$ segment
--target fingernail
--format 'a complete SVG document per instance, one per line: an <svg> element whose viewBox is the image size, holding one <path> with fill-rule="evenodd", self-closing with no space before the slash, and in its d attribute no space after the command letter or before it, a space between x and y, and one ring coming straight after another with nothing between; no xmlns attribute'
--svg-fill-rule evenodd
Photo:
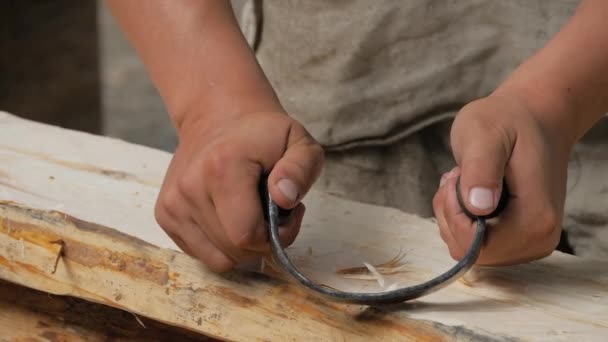
<svg viewBox="0 0 608 342"><path fill-rule="evenodd" d="M485 210L490 209L494 207L494 195L492 190L486 188L476 187L470 190L469 199L470 204L476 208L481 210Z"/></svg>
<svg viewBox="0 0 608 342"><path fill-rule="evenodd" d="M282 194L286 197L294 204L297 199L298 195L298 190L296 184L292 181L288 179L281 179L277 184L278 187Z"/></svg>

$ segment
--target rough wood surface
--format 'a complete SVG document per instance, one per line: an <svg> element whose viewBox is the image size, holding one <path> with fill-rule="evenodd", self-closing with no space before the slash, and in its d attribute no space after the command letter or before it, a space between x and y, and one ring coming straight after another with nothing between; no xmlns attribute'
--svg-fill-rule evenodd
<svg viewBox="0 0 608 342"><path fill-rule="evenodd" d="M0 280L0 341L35 341L48 342L73 341L156 342L172 340L188 342L201 341L213 341L198 334L141 317L137 317L129 312L71 297L57 296L6 282Z"/></svg>
<svg viewBox="0 0 608 342"><path fill-rule="evenodd" d="M179 252L154 221L152 209L163 175L171 156L166 153L109 139L37 124L0 114L0 199L4 201L0 205L0 278L55 294L69 295L112 306L156 320L225 340L399 340L418 340L507 341L520 339L538 341L603 341L608 334L608 262L581 259L556 252L544 260L522 266L480 270L474 283L459 282L439 292L416 301L393 306L369 307L340 304L321 299L287 281L248 270L242 270L223 275L211 273L195 260ZM342 200L326 194L313 192L304 200L308 208L302 232L289 253L301 269L323 283L338 288L377 291L379 287L372 281L346 279L336 274L336 268L362 266L362 262L381 263L403 250L406 272L387 277L388 284L405 285L425 280L454 264L439 237L435 223L394 210Z"/></svg>

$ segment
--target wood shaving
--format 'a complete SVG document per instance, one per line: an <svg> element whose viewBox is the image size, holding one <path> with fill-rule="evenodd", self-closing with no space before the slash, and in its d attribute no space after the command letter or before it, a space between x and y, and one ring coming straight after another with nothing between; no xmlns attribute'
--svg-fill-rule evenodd
<svg viewBox="0 0 608 342"><path fill-rule="evenodd" d="M481 272L479 268L475 266L473 266L470 270L463 275L459 280L466 285L472 287L475 283L479 281L481 277Z"/></svg>
<svg viewBox="0 0 608 342"><path fill-rule="evenodd" d="M131 312L131 313L135 318L140 325L145 329L147 329L147 328L140 318L134 313Z"/></svg>
<svg viewBox="0 0 608 342"><path fill-rule="evenodd" d="M374 266L366 262L364 262L365 267L369 270L369 272L373 274L378 283L381 288L384 288L385 281L383 276L378 272Z"/></svg>
<svg viewBox="0 0 608 342"><path fill-rule="evenodd" d="M266 257L263 257L261 261L260 270L261 273L265 273L266 270L269 269L274 272L279 274L282 273L279 267L275 264L273 260Z"/></svg>
<svg viewBox="0 0 608 342"><path fill-rule="evenodd" d="M52 241L51 243L60 245L60 247L55 260L53 269L51 273L51 274L55 274L56 271L58 266L59 260L62 258L64 251L65 244L63 240L55 240L57 241Z"/></svg>
<svg viewBox="0 0 608 342"><path fill-rule="evenodd" d="M319 286L327 288L333 290L339 291L338 289L333 287L326 284L319 284Z"/></svg>
<svg viewBox="0 0 608 342"><path fill-rule="evenodd" d="M393 283L391 284L385 288L385 291L392 291L397 289L399 284L397 283Z"/></svg>
<svg viewBox="0 0 608 342"><path fill-rule="evenodd" d="M404 257L405 257L406 253L401 250L395 257L381 264L373 265L375 269L379 274L384 275L389 275L407 272L407 264L401 262ZM345 278L363 280L374 280L377 278L370 272L368 267L354 267L350 268L340 269L335 272Z"/></svg>
<svg viewBox="0 0 608 342"><path fill-rule="evenodd" d="M348 279L361 280L375 281L376 279L377 278L373 275L369 274L342 274L341 276L344 278Z"/></svg>

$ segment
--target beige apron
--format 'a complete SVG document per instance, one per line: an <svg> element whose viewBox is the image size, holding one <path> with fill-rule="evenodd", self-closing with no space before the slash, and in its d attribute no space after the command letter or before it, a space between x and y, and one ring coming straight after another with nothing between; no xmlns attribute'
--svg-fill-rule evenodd
<svg viewBox="0 0 608 342"><path fill-rule="evenodd" d="M579 1L571 0L479 0L457 1L433 0L334 0L254 0L246 3L241 18L243 30L261 65L289 113L301 122L326 149L327 159L323 173L315 186L322 190L360 201L395 207L424 216L432 216L431 202L441 174L454 166L448 141L451 118L465 103L490 93L524 60L546 43L572 15ZM608 257L608 175L607 138L579 144L570 166L569 188L564 223L577 254L598 257Z"/></svg>
<svg viewBox="0 0 608 342"><path fill-rule="evenodd" d="M489 94L513 69L554 35L573 12L578 0L525 0L517 1L475 0L461 1L425 0L264 0L247 7L247 31L260 63L289 113L300 121L327 150L347 148L354 145L391 143L442 119L451 117L465 104L472 100Z"/></svg>

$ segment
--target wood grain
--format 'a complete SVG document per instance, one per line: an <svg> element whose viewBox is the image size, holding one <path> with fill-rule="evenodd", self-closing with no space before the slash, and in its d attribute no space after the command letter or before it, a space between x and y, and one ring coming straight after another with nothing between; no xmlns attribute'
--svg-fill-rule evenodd
<svg viewBox="0 0 608 342"><path fill-rule="evenodd" d="M180 252L153 219L153 205L171 154L110 139L33 123L3 113L0 121L0 200L0 278L54 294L74 296L113 307L219 339L244 341L337 340L509 341L516 340L547 341L602 341L608 333L608 261L582 259L557 252L544 260L513 267L479 269L474 282L458 282L441 291L418 300L398 305L373 307L340 304L322 299L302 289L266 266L264 275L256 264L222 275L212 273L197 261ZM406 272L386 277L389 284L407 285L425 280L454 264L439 237L435 223L395 210L348 201L313 190L304 201L308 209L300 235L288 251L297 266L317 281L339 288L363 291L382 290L372 281L346 279L335 272L337 268L362 266L362 262L379 263L390 259L400 251L405 251Z"/></svg>
<svg viewBox="0 0 608 342"><path fill-rule="evenodd" d="M188 342L201 341L213 341L198 334L151 320L144 317L138 317L126 311L90 302L78 298L52 295L47 293L12 284L4 281L0 281L0 341L42 341L47 342L70 341L107 341L124 342L128 341L139 342L149 341L151 342L172 340Z"/></svg>

